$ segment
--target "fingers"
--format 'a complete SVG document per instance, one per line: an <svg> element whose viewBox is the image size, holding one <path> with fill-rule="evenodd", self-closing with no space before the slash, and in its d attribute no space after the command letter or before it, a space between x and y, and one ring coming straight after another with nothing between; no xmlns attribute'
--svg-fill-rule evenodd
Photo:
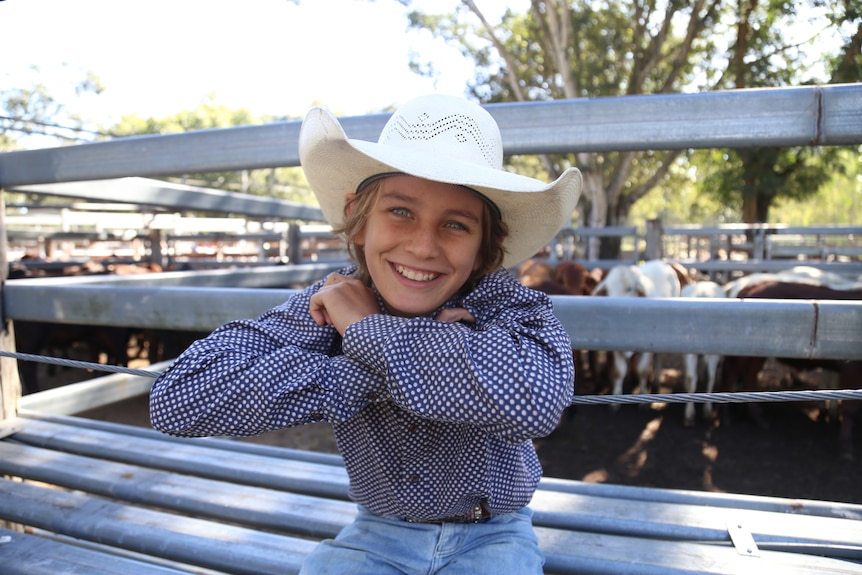
<svg viewBox="0 0 862 575"><path fill-rule="evenodd" d="M327 294L319 292L310 299L309 311L312 318L317 325L332 325L332 322L327 311L325 300ZM332 273L327 276L321 289L322 292L326 287L341 283L347 279L345 276L336 273Z"/></svg>
<svg viewBox="0 0 862 575"><path fill-rule="evenodd" d="M311 316L317 325L332 325L342 336L348 326L372 314L379 313L378 303L375 294L362 282L355 278L333 273L328 276L319 290L310 298L309 311Z"/></svg>
<svg viewBox="0 0 862 575"><path fill-rule="evenodd" d="M321 307L316 307L313 301L310 307L310 314L313 320L316 324L320 326L327 325L332 325L331 319L325 308Z"/></svg>
<svg viewBox="0 0 862 575"><path fill-rule="evenodd" d="M313 320L319 325L334 325L341 334L351 322L357 321L372 313L377 313L377 306L375 297L371 291L359 280L336 273L328 274L321 289L311 298L309 311ZM475 323L476 319L466 308L448 308L440 311L434 319L438 321L450 323L460 322Z"/></svg>
<svg viewBox="0 0 862 575"><path fill-rule="evenodd" d="M328 286L336 284L341 283L350 279L346 276L336 273L332 273L327 276L324 282L323 286Z"/></svg>

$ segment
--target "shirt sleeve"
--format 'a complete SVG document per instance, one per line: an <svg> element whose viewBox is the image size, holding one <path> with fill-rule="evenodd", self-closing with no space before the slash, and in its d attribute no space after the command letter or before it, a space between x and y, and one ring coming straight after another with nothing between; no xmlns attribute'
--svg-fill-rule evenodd
<svg viewBox="0 0 862 575"><path fill-rule="evenodd" d="M316 326L309 314L309 300L319 287L319 283L296 294L283 304L270 310L257 319L229 322L190 346L154 383L150 396L151 423L157 430L177 436L256 435L271 430L323 420L335 423L346 420L385 392L385 384L381 375L363 364L341 354L341 338L332 326Z"/></svg>
<svg viewBox="0 0 862 575"><path fill-rule="evenodd" d="M438 322L429 318L408 319L379 315L369 316L346 329L343 345L345 355L384 375L389 394L400 407L430 419L473 424L512 443L546 435L554 429L564 408L570 404L574 391L574 370L570 340L559 320L554 316L551 302L546 295L522 286L506 272L501 271L485 278L476 289L457 304L464 307L476 317L476 324Z"/></svg>

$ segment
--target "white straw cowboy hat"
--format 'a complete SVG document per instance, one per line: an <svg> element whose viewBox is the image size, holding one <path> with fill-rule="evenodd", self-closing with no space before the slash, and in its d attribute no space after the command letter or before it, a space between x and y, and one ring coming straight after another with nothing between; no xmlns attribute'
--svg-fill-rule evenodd
<svg viewBox="0 0 862 575"><path fill-rule="evenodd" d="M342 224L346 193L355 193L363 182L376 176L401 173L434 181L465 186L479 193L496 206L510 232L503 244L506 253L502 267L510 268L533 256L549 243L562 226L568 225L582 186L581 173L572 167L550 184L504 170L502 141L499 129L492 116L478 104L454 96L428 95L410 100L394 113L382 130L378 143L348 138L337 119L324 108L316 107L310 110L302 124L299 140L300 161L308 181L328 222L334 226Z"/></svg>

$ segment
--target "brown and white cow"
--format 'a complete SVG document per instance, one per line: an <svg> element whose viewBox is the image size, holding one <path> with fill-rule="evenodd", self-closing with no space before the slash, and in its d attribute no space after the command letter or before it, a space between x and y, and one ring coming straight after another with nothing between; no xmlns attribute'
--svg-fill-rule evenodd
<svg viewBox="0 0 862 575"><path fill-rule="evenodd" d="M702 359L706 373L706 380L705 391L711 394L715 385L718 367L721 356L716 354L684 354L684 376L685 388L688 393L696 393L699 376L699 367ZM682 286L680 297L695 297L719 299L725 298L725 292L722 286L712 281L700 281ZM695 403L687 403L685 407L684 424L687 428L693 426L695 422ZM704 403L703 408L703 417L709 420L712 416L712 403Z"/></svg>
<svg viewBox="0 0 862 575"><path fill-rule="evenodd" d="M620 265L613 267L593 291L594 295L613 297L641 297L664 298L679 297L681 288L679 279L673 268L668 264L659 260L652 260L639 265ZM623 383L628 371L629 361L636 353L615 351L611 353L613 361L612 380L612 394L621 396L623 389ZM650 352L641 352L636 354L636 371L640 393L646 393L648 385L654 366L654 355ZM655 374L660 373L660 365L655 365ZM613 405L612 409L617 410L619 406Z"/></svg>
<svg viewBox="0 0 862 575"><path fill-rule="evenodd" d="M862 300L862 289L834 289L830 287L808 283L797 283L777 281L766 281L747 285L738 291L738 298L828 300ZM758 374L763 367L767 358L743 356L726 356L722 364L722 389L726 391L752 391L756 389ZM790 358L775 358L780 362L797 370L827 369L839 374L839 389L859 389L862 385L862 361L852 361ZM840 409L841 429L839 437L839 446L841 457L848 459L853 459L852 430L855 417L859 409L860 401L842 401ZM749 404L749 411L756 422L762 426L767 426L758 404Z"/></svg>

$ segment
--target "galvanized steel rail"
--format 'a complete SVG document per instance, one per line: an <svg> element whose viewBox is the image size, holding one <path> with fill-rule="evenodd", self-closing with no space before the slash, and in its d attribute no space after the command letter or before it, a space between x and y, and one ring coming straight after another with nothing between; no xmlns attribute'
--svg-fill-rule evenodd
<svg viewBox="0 0 862 575"><path fill-rule="evenodd" d="M579 296L552 296L555 312L566 327L574 347L578 349L721 354L836 359L862 359L862 302L840 301L770 300L711 300L704 298L610 298ZM63 286L63 281L11 280L4 287L5 313L8 318L21 320L184 330L209 331L230 320L257 316L289 298L293 290L210 287L203 289L175 285L156 286L157 278L150 278L148 286L137 287L132 280L103 285L89 281ZM249 281L264 277L264 270L254 268L259 275L248 274ZM237 271L221 270L223 278Z"/></svg>
<svg viewBox="0 0 862 575"><path fill-rule="evenodd" d="M67 417L23 412L24 426L12 441L0 441L0 474L26 478L62 488L49 490L39 485L0 480L0 517L71 536L83 542L154 557L183 573L188 564L230 573L294 572L318 539L333 536L356 515L355 505L348 501L347 476L340 457L214 439L174 439L147 429ZM811 501L589 484L575 481L543 480L532 502L533 520L549 573L618 572L645 573L761 573L764 569L787 573L862 573L862 506ZM12 532L8 557L17 565L33 542ZM751 547L740 547L731 537L737 531L751 538ZM55 540L54 561L67 540Z"/></svg>
<svg viewBox="0 0 862 575"><path fill-rule="evenodd" d="M845 145L859 143L862 138L862 84L722 91L706 93L647 95L487 105L500 126L505 154L526 154L762 146ZM0 186L7 188L37 184L137 176L159 176L299 165L298 144L300 120L265 125L195 131L178 134L131 137L90 144L0 154ZM348 136L375 141L390 114L375 114L341 119Z"/></svg>

